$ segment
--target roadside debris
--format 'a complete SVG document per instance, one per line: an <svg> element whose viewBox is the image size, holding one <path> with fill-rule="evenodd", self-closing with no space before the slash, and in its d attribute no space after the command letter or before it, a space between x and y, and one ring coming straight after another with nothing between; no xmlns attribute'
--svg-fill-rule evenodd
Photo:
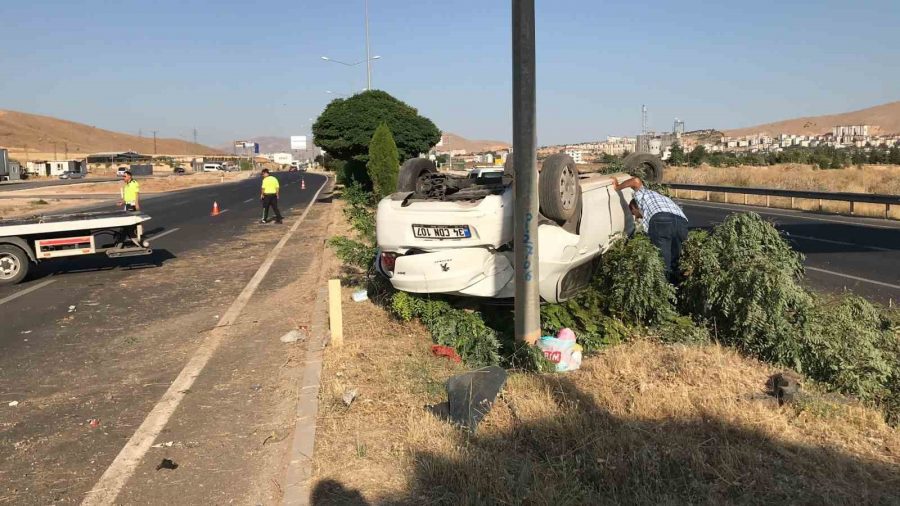
<svg viewBox="0 0 900 506"><path fill-rule="evenodd" d="M350 406L358 395L358 391L355 387L354 389L349 389L344 392L342 396L342 400L346 406Z"/></svg>
<svg viewBox="0 0 900 506"><path fill-rule="evenodd" d="M162 469L167 469L174 470L178 468L178 464L169 459L163 458L161 463L156 466L156 470L158 471Z"/></svg>
<svg viewBox="0 0 900 506"><path fill-rule="evenodd" d="M360 290L353 292L352 297L352 298L354 302L362 302L366 300L368 300L368 296L366 288L362 290Z"/></svg>
<svg viewBox="0 0 900 506"><path fill-rule="evenodd" d="M254 384L250 387L252 391L258 392L262 389L262 385L260 384Z"/></svg>
<svg viewBox="0 0 900 506"><path fill-rule="evenodd" d="M100 420L95 418L93 418L88 421L89 426L92 428L98 428L100 425Z"/></svg>
<svg viewBox="0 0 900 506"><path fill-rule="evenodd" d="M8 403L9 408L10 407L14 407L18 406L19 402L20 401L12 401Z"/></svg>
<svg viewBox="0 0 900 506"><path fill-rule="evenodd" d="M68 308L68 313L73 313L77 310L75 305L70 305Z"/></svg>
<svg viewBox="0 0 900 506"><path fill-rule="evenodd" d="M152 444L152 448L169 448L173 446L175 442L171 441L167 441L169 442L160 443L153 445Z"/></svg>
<svg viewBox="0 0 900 506"><path fill-rule="evenodd" d="M489 366L449 378L446 384L448 396L448 402L426 407L433 413L440 418L466 429L473 434L478 425L490 411L496 398L507 378L507 372L499 366Z"/></svg>
<svg viewBox="0 0 900 506"><path fill-rule="evenodd" d="M778 404L781 405L794 401L801 393L801 385L799 376L790 372L783 372L772 375L767 382L767 386L770 395L774 396L778 400Z"/></svg>
<svg viewBox="0 0 900 506"><path fill-rule="evenodd" d="M307 336L299 330L295 329L290 331L282 336L281 335L280 341L283 343L292 343L305 340Z"/></svg>
<svg viewBox="0 0 900 506"><path fill-rule="evenodd" d="M567 328L563 328L558 332L556 337L552 336L545 336L541 337L537 344L538 348L542 351L549 362L555 364L556 368L556 372L562 372L573 371L579 369L582 361L582 347L576 343L576 337L573 331Z"/></svg>
<svg viewBox="0 0 900 506"><path fill-rule="evenodd" d="M431 350L433 354L438 357L445 357L457 363L461 363L461 358L452 347L444 345L432 345Z"/></svg>

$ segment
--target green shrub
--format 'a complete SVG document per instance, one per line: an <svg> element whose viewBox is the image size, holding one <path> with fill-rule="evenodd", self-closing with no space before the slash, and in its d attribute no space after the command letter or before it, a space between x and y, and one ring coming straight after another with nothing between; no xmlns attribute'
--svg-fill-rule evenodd
<svg viewBox="0 0 900 506"><path fill-rule="evenodd" d="M601 296L602 306L607 314L618 317L625 323L653 325L658 324L674 316L675 291L673 286L666 281L662 259L658 250L644 234L638 234L629 241L616 241L610 249L603 255L599 273L594 283L594 288Z"/></svg>
<svg viewBox="0 0 900 506"><path fill-rule="evenodd" d="M399 153L390 130L385 123L381 123L376 129L369 145L369 158L367 164L367 172L373 184L373 191L376 196L381 197L388 196L396 190L399 173Z"/></svg>
<svg viewBox="0 0 900 506"><path fill-rule="evenodd" d="M725 343L769 361L803 370L802 337L805 333L812 307L812 297L798 284L802 271L802 256L795 252L772 225L753 213L731 215L710 234L703 232L692 232L685 244L680 266L685 279L681 287L680 302L686 311L711 323L716 337Z"/></svg>
<svg viewBox="0 0 900 506"><path fill-rule="evenodd" d="M334 249L335 253L343 263L364 269L368 269L371 266L376 254L376 248L362 242L344 237L338 236L328 239L328 245Z"/></svg>
<svg viewBox="0 0 900 506"><path fill-rule="evenodd" d="M808 333L805 364L806 374L838 391L856 396L867 401L879 401L890 396L889 385L900 372L900 343L891 328L891 322L870 303L856 295L846 295L836 301L824 299L818 299Z"/></svg>
<svg viewBox="0 0 900 506"><path fill-rule="evenodd" d="M650 334L661 342L671 344L679 343L692 345L705 344L710 342L710 336L707 328L694 322L690 317L679 315L668 319L655 328L650 329Z"/></svg>
<svg viewBox="0 0 900 506"><path fill-rule="evenodd" d="M331 237L327 243L334 249L336 254L344 263L365 269L371 266L377 251L375 245L375 197L358 183L354 182L345 188L342 197L348 203L343 212L360 240L339 236Z"/></svg>
<svg viewBox="0 0 900 506"><path fill-rule="evenodd" d="M435 343L449 346L455 349L467 366L478 367L500 363L500 343L498 333L486 325L480 313L453 308L449 303L443 300L427 299L403 292L395 292L391 302L391 310L400 320L408 321L416 317L428 328Z"/></svg>

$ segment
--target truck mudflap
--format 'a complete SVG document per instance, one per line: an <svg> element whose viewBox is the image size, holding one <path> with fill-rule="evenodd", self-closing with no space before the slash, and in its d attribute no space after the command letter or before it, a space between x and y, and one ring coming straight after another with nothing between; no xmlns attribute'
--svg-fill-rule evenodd
<svg viewBox="0 0 900 506"><path fill-rule="evenodd" d="M415 293L455 293L465 295L487 297L512 296L513 265L509 254L492 251L485 248L461 248L447 251L404 255L396 257L395 269L390 277L391 285L400 290Z"/></svg>

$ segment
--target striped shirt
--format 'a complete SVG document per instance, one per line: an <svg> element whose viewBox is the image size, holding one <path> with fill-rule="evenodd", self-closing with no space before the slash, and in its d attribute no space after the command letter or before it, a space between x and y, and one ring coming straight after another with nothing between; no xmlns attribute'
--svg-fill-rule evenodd
<svg viewBox="0 0 900 506"><path fill-rule="evenodd" d="M657 192L642 187L634 192L634 197L643 216L645 227L649 232L650 223L654 215L661 213L670 213L683 218L687 219L681 208L669 198Z"/></svg>

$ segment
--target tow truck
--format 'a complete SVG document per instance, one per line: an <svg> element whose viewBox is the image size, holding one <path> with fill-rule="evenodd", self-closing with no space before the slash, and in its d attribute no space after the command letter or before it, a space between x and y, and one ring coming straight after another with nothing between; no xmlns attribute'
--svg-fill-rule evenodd
<svg viewBox="0 0 900 506"><path fill-rule="evenodd" d="M104 254L111 258L147 255L152 253L149 242L144 236L143 223L152 218L147 214L122 211L104 211L67 214L34 216L16 219L0 220L0 286L19 283L26 277L31 268L40 262L59 258L85 255Z"/></svg>

